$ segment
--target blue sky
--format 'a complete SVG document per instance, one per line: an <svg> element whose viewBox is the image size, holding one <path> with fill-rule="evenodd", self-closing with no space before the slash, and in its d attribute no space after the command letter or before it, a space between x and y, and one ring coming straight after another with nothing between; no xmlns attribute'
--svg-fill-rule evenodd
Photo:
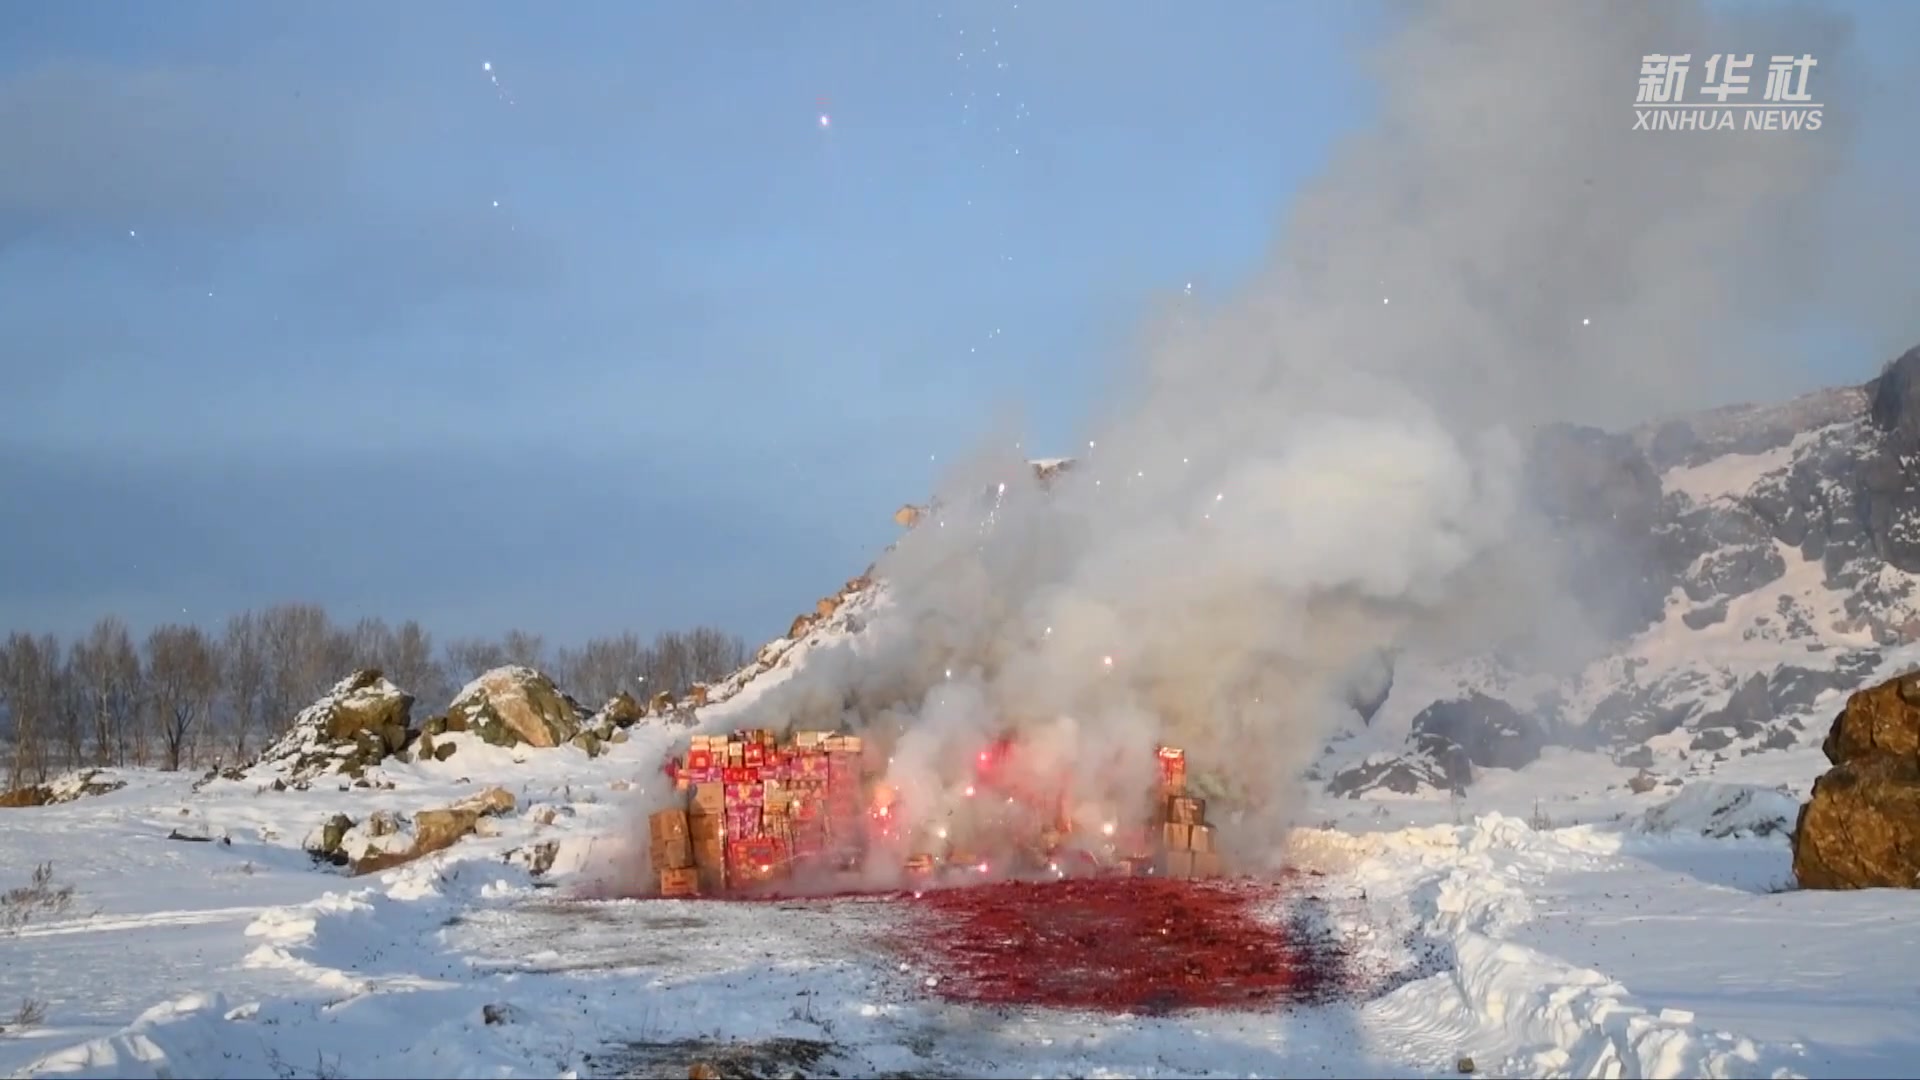
<svg viewBox="0 0 1920 1080"><path fill-rule="evenodd" d="M930 490L941 461L966 451L997 417L1017 413L1037 454L1065 448L1155 296L1181 288L1222 291L1256 267L1290 194L1367 107L1348 49L1391 11L1338 3L572 4L249 5L184 1L158 5L17 5L0 45L0 361L9 387L0 413L0 624L72 633L111 610L142 626L295 599L321 601L338 617L420 618L445 637L530 627L557 641L711 621L757 642L868 562L892 537L891 509Z"/></svg>

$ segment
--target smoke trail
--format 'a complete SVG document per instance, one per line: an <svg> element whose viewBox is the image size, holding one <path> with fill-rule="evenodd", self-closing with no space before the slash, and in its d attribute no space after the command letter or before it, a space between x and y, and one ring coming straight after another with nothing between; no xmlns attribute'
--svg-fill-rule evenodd
<svg viewBox="0 0 1920 1080"><path fill-rule="evenodd" d="M1229 303L1156 333L1115 395L1078 466L1043 493L1022 460L992 449L961 465L942 486L941 509L879 563L892 601L858 645L821 657L760 702L748 723L773 727L841 723L898 736L891 773L910 823L932 823L959 797L971 755L1008 727L1040 749L1028 765L1066 777L1097 815L1130 813L1150 780L1155 742L1181 744L1241 815L1233 840L1270 851L1294 809L1300 772L1382 649L1417 642L1472 651L1519 637L1573 642L1585 632L1524 486L1531 431L1544 421L1635 419L1752 385L1769 327L1842 277L1829 258L1850 233L1812 236L1796 222L1841 222L1826 199L1851 127L1844 95L1833 95L1820 132L1632 132L1632 102L1643 54L1693 52L1696 69L1717 50L1767 54L1812 52L1828 70L1845 67L1842 26L1796 13L1722 14L1699 6L1466 3L1396 9L1410 17L1370 58L1382 90L1380 112L1302 196L1267 270Z"/></svg>

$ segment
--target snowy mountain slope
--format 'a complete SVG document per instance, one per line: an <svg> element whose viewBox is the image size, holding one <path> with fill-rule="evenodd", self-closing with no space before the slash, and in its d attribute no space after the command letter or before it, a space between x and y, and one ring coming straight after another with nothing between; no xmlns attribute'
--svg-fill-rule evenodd
<svg viewBox="0 0 1920 1080"><path fill-rule="evenodd" d="M1571 586L1618 635L1606 655L1570 678L1531 677L1487 658L1435 667L1402 656L1390 696L1368 727L1350 724L1318 771L1347 794L1447 787L1466 774L1446 760L1456 739L1433 736L1430 708L1471 701L1457 727L1477 728L1509 705L1538 728L1535 744L1606 748L1621 760L1671 769L1703 756L1711 762L1818 740L1843 694L1920 662L1920 488L1907 478L1920 454L1920 349L1915 349L1866 386L1822 391L1775 406L1743 406L1667 421L1617 436L1584 428L1542 432L1538 465L1563 529L1586 557L1575 562L1586 579Z"/></svg>

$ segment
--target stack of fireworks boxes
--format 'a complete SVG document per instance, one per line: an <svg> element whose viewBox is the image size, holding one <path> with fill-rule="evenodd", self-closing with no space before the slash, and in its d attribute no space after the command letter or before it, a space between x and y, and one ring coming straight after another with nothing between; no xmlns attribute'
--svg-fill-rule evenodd
<svg viewBox="0 0 1920 1080"><path fill-rule="evenodd" d="M663 896L713 895L787 877L799 866L839 868L857 864L866 841L866 778L861 737L828 732L798 731L785 746L769 730L752 730L723 735L696 735L674 774L686 806L656 812L650 821L652 859Z"/></svg>
<svg viewBox="0 0 1920 1080"><path fill-rule="evenodd" d="M1214 878L1221 876L1221 862L1215 846L1214 828L1205 821L1206 800L1188 795L1186 789L1186 764L1184 750L1162 746L1158 752L1160 776L1150 821L1158 836L1152 869L1155 874L1172 878Z"/></svg>

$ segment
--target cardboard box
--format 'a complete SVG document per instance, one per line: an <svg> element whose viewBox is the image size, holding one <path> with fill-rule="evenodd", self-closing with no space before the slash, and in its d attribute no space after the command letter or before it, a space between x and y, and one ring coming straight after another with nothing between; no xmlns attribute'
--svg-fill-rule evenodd
<svg viewBox="0 0 1920 1080"><path fill-rule="evenodd" d="M1176 796L1168 799L1167 820L1172 823L1192 825L1205 824L1205 800L1184 796Z"/></svg>
<svg viewBox="0 0 1920 1080"><path fill-rule="evenodd" d="M726 805L724 784L716 781L704 781L693 785L691 800L694 815L702 814L719 815L724 811Z"/></svg>
<svg viewBox="0 0 1920 1080"><path fill-rule="evenodd" d="M682 809L667 809L653 813L650 817L650 836L656 840L667 838L686 838L688 834L688 814Z"/></svg>
<svg viewBox="0 0 1920 1080"><path fill-rule="evenodd" d="M690 842L692 861L696 867L725 867L725 845L718 833L710 838L696 838Z"/></svg>
<svg viewBox="0 0 1920 1080"><path fill-rule="evenodd" d="M656 869L679 869L694 865L692 841L685 835L671 837L653 837L650 846L651 865Z"/></svg>
<svg viewBox="0 0 1920 1080"><path fill-rule="evenodd" d="M1176 879L1185 879L1193 877L1194 865L1194 853L1186 850L1170 850L1163 853L1160 859L1160 870L1164 876Z"/></svg>
<svg viewBox="0 0 1920 1080"><path fill-rule="evenodd" d="M699 895L699 874L692 868L662 869L660 875L661 895L667 897L686 897Z"/></svg>
<svg viewBox="0 0 1920 1080"><path fill-rule="evenodd" d="M1212 826L1200 824L1190 826L1190 849L1198 853L1210 853L1214 851L1214 838Z"/></svg>
<svg viewBox="0 0 1920 1080"><path fill-rule="evenodd" d="M689 815L689 838L696 846L704 842L717 841L721 838L724 826L724 819L722 815L701 813Z"/></svg>
<svg viewBox="0 0 1920 1080"><path fill-rule="evenodd" d="M700 894L709 896L718 895L726 891L727 881L723 859L717 859L711 863L697 864L695 870Z"/></svg>
<svg viewBox="0 0 1920 1080"><path fill-rule="evenodd" d="M1193 877L1210 879L1224 876L1220 855L1211 851L1203 852L1195 851L1193 855Z"/></svg>
<svg viewBox="0 0 1920 1080"><path fill-rule="evenodd" d="M1191 847L1191 826L1183 823L1169 822L1161 827L1161 846L1168 851L1188 851Z"/></svg>

